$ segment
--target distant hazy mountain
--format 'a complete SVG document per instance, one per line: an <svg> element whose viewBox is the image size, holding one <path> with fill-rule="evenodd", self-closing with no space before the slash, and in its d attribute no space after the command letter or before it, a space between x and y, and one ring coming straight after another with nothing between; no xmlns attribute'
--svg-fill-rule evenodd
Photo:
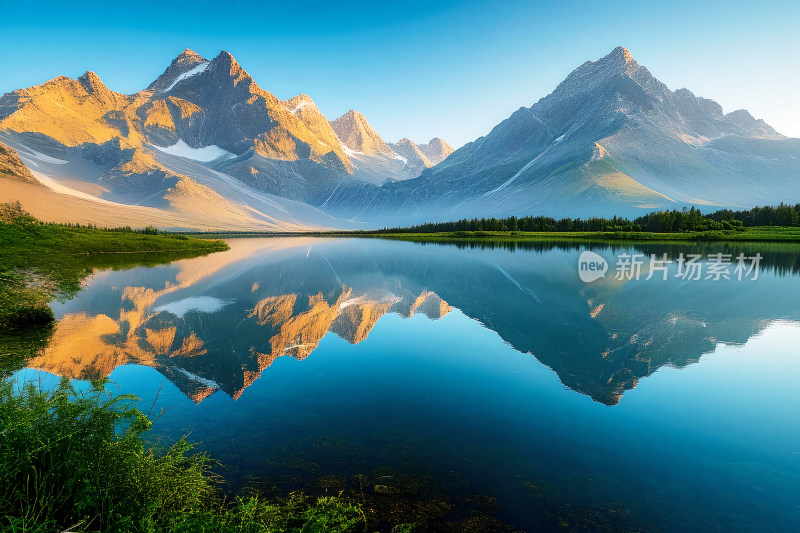
<svg viewBox="0 0 800 533"><path fill-rule="evenodd" d="M405 161L397 154L392 149L370 125L364 115L357 111L351 110L332 122L331 126L338 137L345 151L350 158L354 168L354 176L367 182L379 185L388 180L409 178L418 176L419 172L412 175L405 169Z"/></svg>
<svg viewBox="0 0 800 533"><path fill-rule="evenodd" d="M404 158L407 166L411 169L412 173L418 175L425 169L429 168L433 165L429 159L421 152L415 143L406 137L396 143L391 145L393 150Z"/></svg>
<svg viewBox="0 0 800 533"><path fill-rule="evenodd" d="M379 184L389 179L405 179L419 175L408 171L403 161L364 123L380 145L375 154L390 164L368 165L339 138L329 122L307 94L282 101L258 85L227 51L209 61L187 48L148 88L130 96L110 91L96 74L89 71L76 80L61 76L38 86L0 96L0 139L19 152L22 159L52 192L42 197L17 187L14 193L35 214L51 220L55 212L48 208L53 203L72 203L71 217L101 223L112 220L115 209L125 221L138 225L142 217L165 227L215 229L233 228L297 230L312 227L353 227L358 222L338 220L318 209L337 187L349 184Z"/></svg>
<svg viewBox="0 0 800 533"><path fill-rule="evenodd" d="M417 148L434 166L440 163L455 151L449 144L439 137L435 137L426 144L418 145Z"/></svg>
<svg viewBox="0 0 800 533"><path fill-rule="evenodd" d="M351 110L330 123L354 166L354 176L366 182L380 184L386 181L395 181L417 177L424 169L429 168L445 159L454 150L447 143L437 137L428 144L418 147L406 137L395 144L387 144L370 125L364 115L357 111ZM422 147L429 151L435 162L421 151Z"/></svg>
<svg viewBox="0 0 800 533"><path fill-rule="evenodd" d="M329 210L353 211L362 208L358 216L365 218L393 217L393 221L533 214L572 216L635 214L647 210L695 205L710 209L717 206L740 207L800 200L800 139L787 139L743 109L725 114L716 102L695 96L686 89L671 91L634 60L628 50L620 47L598 61L585 63L575 70L550 94L531 107L519 109L485 136L459 149L440 164L422 173L418 179L389 184L379 189L340 190L329 201Z"/></svg>

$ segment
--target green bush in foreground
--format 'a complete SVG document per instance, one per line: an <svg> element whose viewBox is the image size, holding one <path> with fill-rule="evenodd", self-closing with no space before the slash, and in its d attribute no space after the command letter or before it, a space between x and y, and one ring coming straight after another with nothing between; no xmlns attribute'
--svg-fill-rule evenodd
<svg viewBox="0 0 800 533"><path fill-rule="evenodd" d="M56 531L122 531L245 532L276 531L286 532L361 531L367 526L365 516L359 507L337 498L313 498L294 493L287 501L267 502L254 497L241 497L232 502L225 501L216 488L220 480L211 471L212 462L206 455L192 452L192 445L183 438L167 448L146 444L143 435L150 429L151 421L133 405L134 397L125 395L112 398L103 388L81 393L64 379L53 392L40 391L31 383L18 391L8 379L0 385L0 528L5 531L47 532Z"/></svg>

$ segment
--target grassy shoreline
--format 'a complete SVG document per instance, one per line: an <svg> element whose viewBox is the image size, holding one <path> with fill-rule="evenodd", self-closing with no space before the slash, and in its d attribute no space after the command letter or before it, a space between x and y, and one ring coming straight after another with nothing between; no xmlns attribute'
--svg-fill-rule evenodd
<svg viewBox="0 0 800 533"><path fill-rule="evenodd" d="M165 263L178 259L194 257L228 249L228 245L220 240L197 239L182 235L153 235L126 231L104 230L42 223L23 213L8 222L0 222L0 329L16 329L53 322L53 315L48 303L55 298L66 297L78 291L82 280L96 269L103 268L117 269Z"/></svg>

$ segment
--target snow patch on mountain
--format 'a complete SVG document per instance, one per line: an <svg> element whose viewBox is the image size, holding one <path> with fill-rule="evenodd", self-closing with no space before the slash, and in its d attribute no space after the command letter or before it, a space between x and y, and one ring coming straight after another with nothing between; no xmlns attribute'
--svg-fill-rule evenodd
<svg viewBox="0 0 800 533"><path fill-rule="evenodd" d="M187 145L183 140L179 140L176 144L168 147L161 147L153 145L154 148L164 153L197 161L204 162L208 162L222 158L229 159L237 156L215 145L211 145L199 148L194 148Z"/></svg>
<svg viewBox="0 0 800 533"><path fill-rule="evenodd" d="M120 206L117 203L90 195L86 193L67 186L49 176L35 170L31 170L32 175L41 183L50 189L57 193L76 197L91 201L113 206Z"/></svg>
<svg viewBox="0 0 800 533"><path fill-rule="evenodd" d="M215 389L219 389L220 385L214 381L202 377L198 375L176 366L171 366L170 369L177 372L187 378L193 381L201 384L209 388Z"/></svg>
<svg viewBox="0 0 800 533"><path fill-rule="evenodd" d="M176 84L190 77L201 73L206 70L210 62L206 62L200 64L188 71L178 76L163 92L167 92L173 88Z"/></svg>
<svg viewBox="0 0 800 533"><path fill-rule="evenodd" d="M352 149L348 147L343 143L341 145L342 150L349 156L364 155L363 152L357 151Z"/></svg>
<svg viewBox="0 0 800 533"><path fill-rule="evenodd" d="M290 112L294 114L295 113L296 113L301 109L307 106L312 105L313 105L313 102L309 100L304 100L292 109L290 109Z"/></svg>
<svg viewBox="0 0 800 533"><path fill-rule="evenodd" d="M30 156L42 162L53 164L63 165L68 163L68 161L52 157L29 148L26 149Z"/></svg>
<svg viewBox="0 0 800 533"><path fill-rule="evenodd" d="M380 305L393 305L401 301L401 297L390 292L386 292L377 298L371 297L367 295L362 295L352 298L340 303L339 309L340 311L352 305L359 305L368 303Z"/></svg>

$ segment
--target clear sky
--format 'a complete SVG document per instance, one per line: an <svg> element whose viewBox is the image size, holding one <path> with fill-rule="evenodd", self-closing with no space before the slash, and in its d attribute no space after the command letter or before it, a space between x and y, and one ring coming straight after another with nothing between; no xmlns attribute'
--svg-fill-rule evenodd
<svg viewBox="0 0 800 533"><path fill-rule="evenodd" d="M188 47L211 59L222 49L230 51L261 86L284 100L301 92L309 94L331 120L351 108L361 111L388 142L407 137L419 143L439 135L456 147L486 133L520 106L530 106L553 89L569 72L587 60L598 59L620 44L630 49L635 58L672 89L687 87L698 95L717 100L727 112L744 107L785 134L800 138L800 4L797 0L748 2L707 0L656 2L642 1L421 1L249 2L116 2L50 1L28 2L0 0L0 93L37 84L59 75L74 77L93 69L112 90L131 93L148 86L180 51Z"/></svg>

